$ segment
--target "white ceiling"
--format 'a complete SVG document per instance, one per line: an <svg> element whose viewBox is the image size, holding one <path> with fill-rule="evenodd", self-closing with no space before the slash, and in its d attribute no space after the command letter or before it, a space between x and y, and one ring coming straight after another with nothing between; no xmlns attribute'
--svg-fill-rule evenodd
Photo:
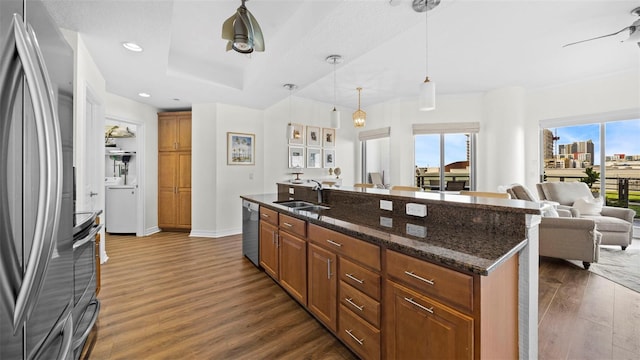
<svg viewBox="0 0 640 360"><path fill-rule="evenodd" d="M362 107L392 99L417 97L419 85L425 78L425 14L412 11L411 0L394 0L395 7L387 0L252 0L245 4L261 25L265 39L265 52L248 55L225 51L226 41L220 38L222 23L240 6L240 0L215 0L203 1L181 0L45 0L45 4L60 27L79 32L94 60L105 78L108 92L163 109L185 109L196 103L217 102L264 109L287 97L290 92L281 86L290 82L299 86L293 95L333 104L333 66L324 61L329 54L341 54L345 61L336 67L338 108L354 109L357 105L356 86L362 86ZM440 5L428 13L429 78L437 83L437 94L482 92L501 87L515 85L533 89L634 70L640 68L640 48L635 44L611 37L564 48L563 44L615 32L638 20L629 12L640 4L637 0L442 0ZM142 53L129 53L120 44L125 41L134 41L145 47ZM153 97L143 100L138 92L148 92Z"/></svg>

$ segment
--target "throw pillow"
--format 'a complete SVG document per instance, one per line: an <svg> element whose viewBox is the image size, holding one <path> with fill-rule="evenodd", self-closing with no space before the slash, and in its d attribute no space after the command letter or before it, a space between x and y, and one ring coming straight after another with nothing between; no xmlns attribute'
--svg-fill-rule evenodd
<svg viewBox="0 0 640 360"><path fill-rule="evenodd" d="M600 215L601 211L602 211L603 203L601 198L592 198L590 199L585 197L577 199L573 204L573 207L579 211L581 215Z"/></svg>

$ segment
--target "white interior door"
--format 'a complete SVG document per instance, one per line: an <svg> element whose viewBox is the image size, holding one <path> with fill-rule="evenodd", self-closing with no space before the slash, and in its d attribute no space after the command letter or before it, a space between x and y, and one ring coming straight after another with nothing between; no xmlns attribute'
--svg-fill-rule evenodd
<svg viewBox="0 0 640 360"><path fill-rule="evenodd" d="M84 190L84 203L81 209L85 211L99 211L105 209L104 165L105 167L104 134L105 122L102 107L97 98L89 88L86 89L85 112L85 124L86 124L84 136L84 162L83 160L85 181ZM105 232L103 227L101 231L100 254L100 260L102 264L107 261ZM104 210L101 216L104 221Z"/></svg>

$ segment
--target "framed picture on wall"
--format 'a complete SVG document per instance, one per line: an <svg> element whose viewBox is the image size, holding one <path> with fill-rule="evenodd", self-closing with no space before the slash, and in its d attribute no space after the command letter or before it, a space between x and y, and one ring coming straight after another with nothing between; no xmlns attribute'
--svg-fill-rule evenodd
<svg viewBox="0 0 640 360"><path fill-rule="evenodd" d="M318 147L322 146L322 138L321 129L318 127L311 126L307 126L306 130L307 142L307 146L318 146Z"/></svg>
<svg viewBox="0 0 640 360"><path fill-rule="evenodd" d="M238 133L228 132L227 135L227 165L255 165L255 134Z"/></svg>
<svg viewBox="0 0 640 360"><path fill-rule="evenodd" d="M336 130L332 128L323 128L323 147L335 147L335 140Z"/></svg>
<svg viewBox="0 0 640 360"><path fill-rule="evenodd" d="M322 166L322 150L319 148L307 148L307 168L321 168Z"/></svg>
<svg viewBox="0 0 640 360"><path fill-rule="evenodd" d="M287 136L289 140L288 144L293 145L303 145L305 140L304 129L304 125L292 123L288 125L288 132Z"/></svg>
<svg viewBox="0 0 640 360"><path fill-rule="evenodd" d="M323 155L324 163L324 168L331 168L335 167L335 150L331 149L324 149L323 151L324 157Z"/></svg>
<svg viewBox="0 0 640 360"><path fill-rule="evenodd" d="M297 146L290 146L289 149L289 168L305 168L305 148Z"/></svg>

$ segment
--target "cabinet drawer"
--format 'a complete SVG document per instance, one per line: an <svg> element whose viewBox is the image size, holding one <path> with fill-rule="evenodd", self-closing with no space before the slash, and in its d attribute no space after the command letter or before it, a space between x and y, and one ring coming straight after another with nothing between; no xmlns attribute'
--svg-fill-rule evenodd
<svg viewBox="0 0 640 360"><path fill-rule="evenodd" d="M339 312L339 321L338 336L354 351L363 359L367 360L372 359L380 359L380 331L361 319L352 314L347 308L341 305Z"/></svg>
<svg viewBox="0 0 640 360"><path fill-rule="evenodd" d="M429 295L453 306L471 312L473 309L473 277L438 265L421 260L393 251L386 250L386 267L388 276L393 278L419 292Z"/></svg>
<svg viewBox="0 0 640 360"><path fill-rule="evenodd" d="M309 240L333 251L338 254L343 255L358 261L363 264L377 270L381 270L380 251L380 247L335 231L324 228L313 224L309 224Z"/></svg>
<svg viewBox="0 0 640 360"><path fill-rule="evenodd" d="M277 226L278 224L278 213L275 211L264 207L260 207L260 219Z"/></svg>
<svg viewBox="0 0 640 360"><path fill-rule="evenodd" d="M341 280L368 295L372 298L379 301L381 293L381 284L380 275L344 258L340 258L339 268Z"/></svg>
<svg viewBox="0 0 640 360"><path fill-rule="evenodd" d="M339 294L340 298L340 303L357 315L368 322L376 328L380 329L380 303L342 281L340 283L340 290Z"/></svg>
<svg viewBox="0 0 640 360"><path fill-rule="evenodd" d="M286 231L304 238L306 235L306 221L298 219L279 213L279 228Z"/></svg>

